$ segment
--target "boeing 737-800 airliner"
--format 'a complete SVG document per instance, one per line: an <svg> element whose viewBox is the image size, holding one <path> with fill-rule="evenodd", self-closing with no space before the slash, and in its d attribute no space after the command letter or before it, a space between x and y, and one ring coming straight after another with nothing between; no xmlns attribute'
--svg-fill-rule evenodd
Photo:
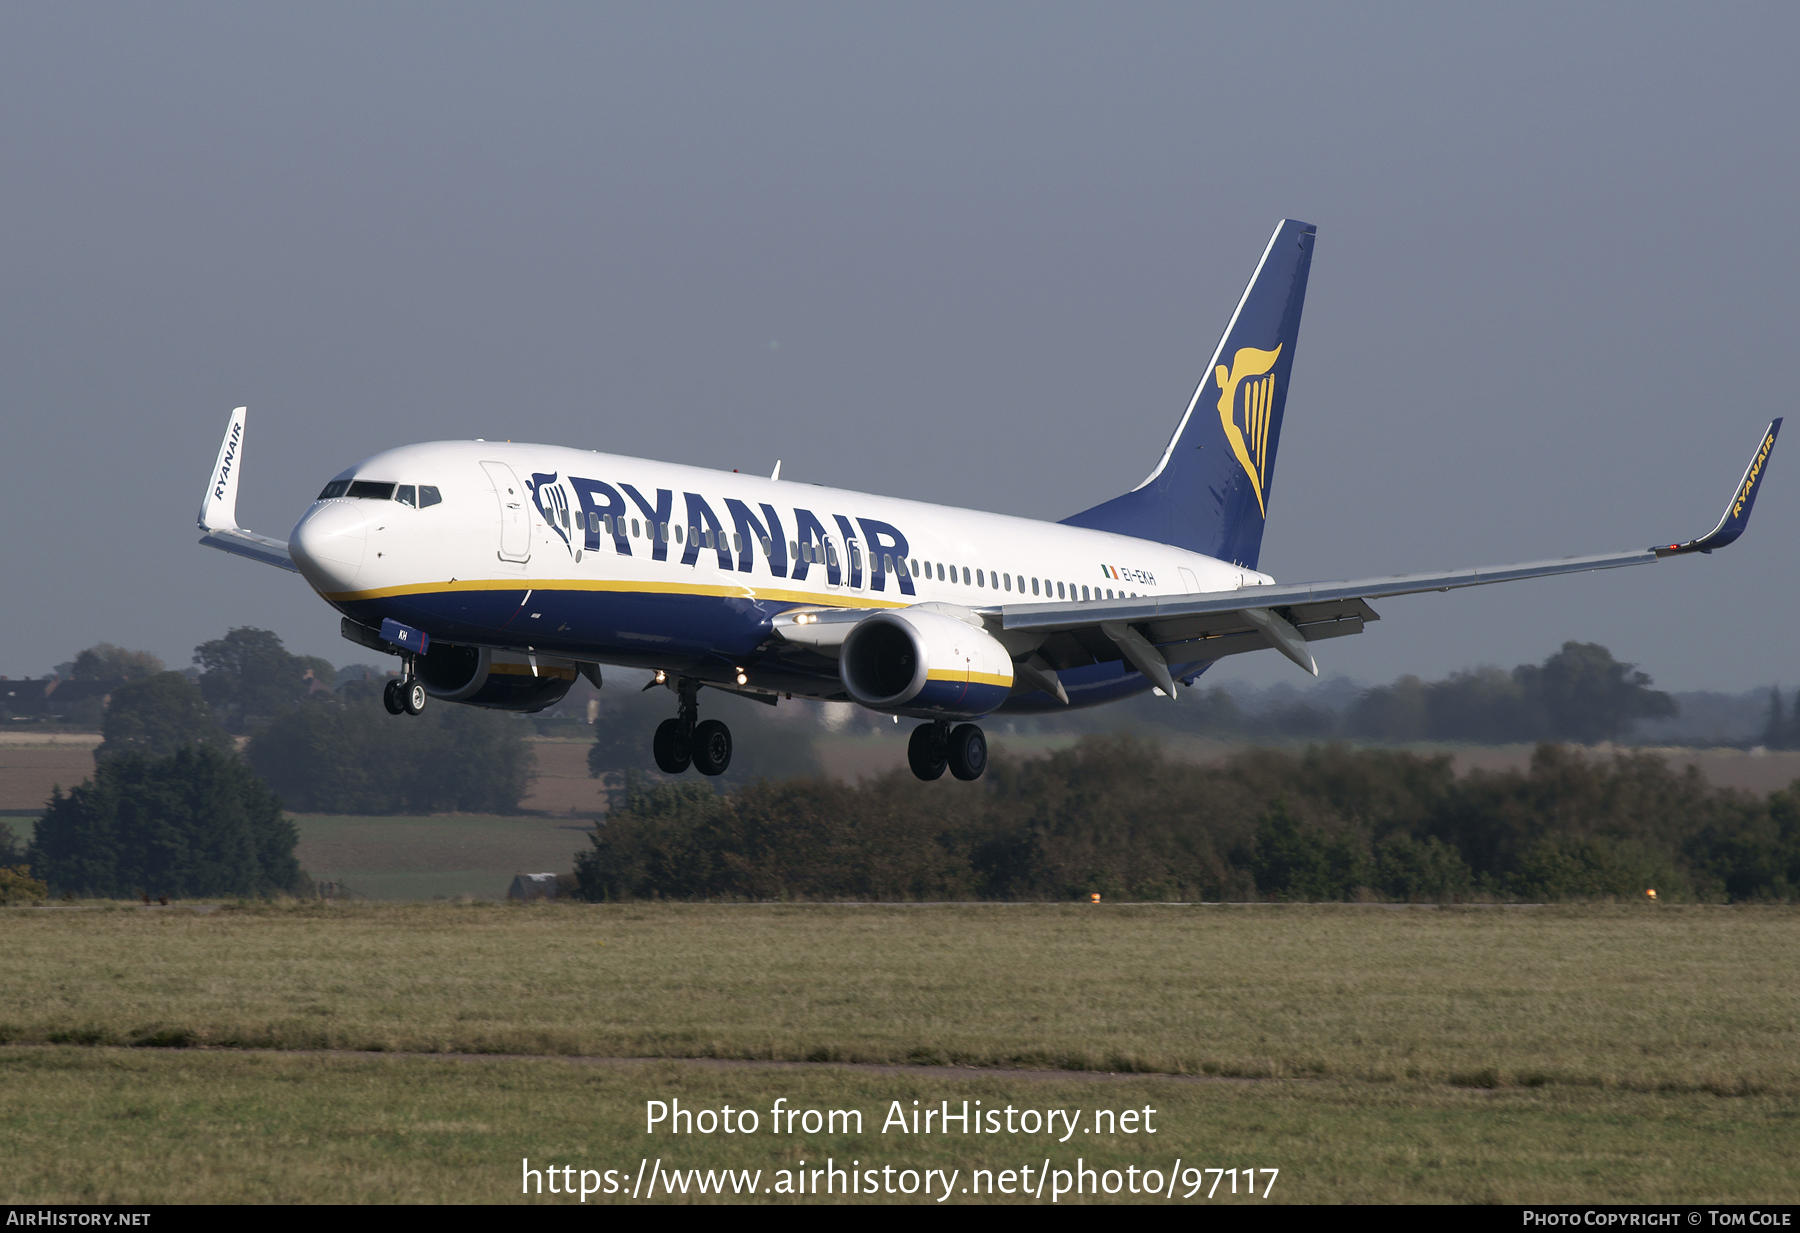
<svg viewBox="0 0 1800 1233"><path fill-rule="evenodd" d="M798 483L703 469L578 449L476 440L413 445L381 452L332 478L283 543L236 526L246 409L234 411L199 515L204 544L297 571L341 615L344 637L400 657L403 672L386 690L388 710L418 714L430 698L529 713L557 703L580 673L599 686L601 664L650 669L675 695L675 714L657 729L654 755L666 773L725 771L733 743L724 724L698 719L701 686L774 702L783 697L844 701L924 721L911 733L910 764L921 779L979 777L988 757L978 720L991 713L1092 706L1150 690L1171 698L1220 657L1269 648L1316 674L1309 643L1364 631L1376 598L1638 564L1722 547L1742 534L1781 421L1770 423L1719 524L1701 539L1634 551L1531 564L1341 582L1281 584L1257 569L1315 233L1291 219L1277 226L1191 401L1149 477L1130 492L1054 524Z"/></svg>

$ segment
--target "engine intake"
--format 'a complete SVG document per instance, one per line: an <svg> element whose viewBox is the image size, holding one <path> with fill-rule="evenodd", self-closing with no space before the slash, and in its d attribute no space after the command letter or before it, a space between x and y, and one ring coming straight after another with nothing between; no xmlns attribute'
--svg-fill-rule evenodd
<svg viewBox="0 0 1800 1233"><path fill-rule="evenodd" d="M434 642L427 655L415 657L415 670L431 697L491 709L525 713L538 712L558 703L573 685L578 669L569 661L537 655L535 671L530 658L516 653Z"/></svg>
<svg viewBox="0 0 1800 1233"><path fill-rule="evenodd" d="M1012 660L1005 648L984 630L942 613L910 608L874 614L857 623L844 638L839 657L840 678L851 697L870 709L925 718L971 718L991 713L1009 696L1013 682Z"/></svg>

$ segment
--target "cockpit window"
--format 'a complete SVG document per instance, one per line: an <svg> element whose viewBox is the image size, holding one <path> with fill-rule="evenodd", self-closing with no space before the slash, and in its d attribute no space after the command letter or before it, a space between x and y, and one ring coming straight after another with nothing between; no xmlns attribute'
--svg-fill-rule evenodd
<svg viewBox="0 0 1800 1233"><path fill-rule="evenodd" d="M391 500L410 507L423 508L442 503L439 487L424 485L419 486L367 481L333 480L325 486L317 499L322 501L346 497L358 499Z"/></svg>

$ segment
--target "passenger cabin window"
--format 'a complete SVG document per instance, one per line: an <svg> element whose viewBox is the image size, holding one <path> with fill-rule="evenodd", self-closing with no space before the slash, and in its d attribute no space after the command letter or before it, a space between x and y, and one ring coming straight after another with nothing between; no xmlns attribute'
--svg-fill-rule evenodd
<svg viewBox="0 0 1800 1233"><path fill-rule="evenodd" d="M328 500L343 497L349 488L350 480L335 480L328 483L319 495L318 500Z"/></svg>
<svg viewBox="0 0 1800 1233"><path fill-rule="evenodd" d="M442 499L438 486L419 485L418 490L420 508L425 508L441 503Z"/></svg>

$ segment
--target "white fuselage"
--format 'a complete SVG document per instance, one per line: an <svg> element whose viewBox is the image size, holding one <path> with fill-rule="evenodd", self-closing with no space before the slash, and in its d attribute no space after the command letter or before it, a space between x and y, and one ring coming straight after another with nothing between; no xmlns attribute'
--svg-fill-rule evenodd
<svg viewBox="0 0 1800 1233"><path fill-rule="evenodd" d="M839 489L552 446L465 441L419 444L382 452L338 476L338 482L390 485L415 499L337 497L315 501L293 530L289 550L308 583L334 606L365 623L388 613L448 640L560 654L577 659L700 672L713 659L722 675L750 651L770 615L797 607L873 608L935 602L974 608L1223 591L1272 582L1267 575L1168 545L1087 529ZM830 697L838 687L822 682L819 689L792 692ZM418 493L428 487L442 499L422 506Z"/></svg>

